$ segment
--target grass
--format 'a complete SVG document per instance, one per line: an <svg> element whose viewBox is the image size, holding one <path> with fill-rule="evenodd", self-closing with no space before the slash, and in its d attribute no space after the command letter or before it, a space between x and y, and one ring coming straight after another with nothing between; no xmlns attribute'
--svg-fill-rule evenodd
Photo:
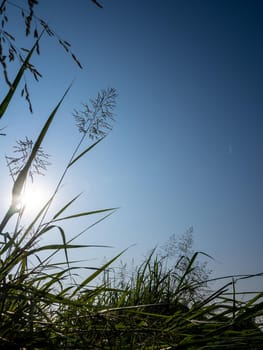
<svg viewBox="0 0 263 350"><path fill-rule="evenodd" d="M69 250L74 249L85 249L89 247L73 243L79 235L68 238L61 223L79 218L101 215L94 225L114 212L116 208L110 208L66 214L78 196L63 204L59 210L52 212L52 204L69 169L74 166L96 146L107 134L110 129L117 92L113 89L102 90L89 105L84 105L82 111L75 111L74 115L80 134L80 139L52 194L47 202L29 224L23 225L24 209L20 204L20 199L26 184L34 173L35 163L43 154L41 150L42 144L61 104L68 93L69 87L49 116L34 143L29 142L28 152L22 164L18 164L15 157L8 157L8 165L14 181L12 188L12 200L0 224L0 349L148 349L262 349L263 340L262 325L263 309L262 292L247 295L245 302L237 291L239 281L253 276L233 276L223 279L213 279L221 282L221 287L214 291L207 288L210 282L204 278L195 278L198 265L197 263L200 253L194 252L189 256L180 255L173 265L168 264L166 258L153 250L141 265L135 268L131 273L123 267L120 274L118 268L113 266L123 252L97 268L90 270L90 274L79 283L75 282L74 275L79 273L78 267L69 260ZM10 89L0 106L0 118L5 114L36 47L35 45L22 65ZM51 231L59 235L62 242L47 245L43 244L43 237ZM64 260L57 263L55 259L60 252L64 252ZM92 140L91 144L85 146L86 139Z"/></svg>

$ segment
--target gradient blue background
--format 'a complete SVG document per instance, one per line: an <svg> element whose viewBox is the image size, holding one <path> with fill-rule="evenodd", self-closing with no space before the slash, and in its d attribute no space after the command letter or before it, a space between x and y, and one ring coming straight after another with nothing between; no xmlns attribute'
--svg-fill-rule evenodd
<svg viewBox="0 0 263 350"><path fill-rule="evenodd" d="M72 44L72 49L83 65L83 70L79 69L57 44L55 40L45 37L41 44L41 55L33 60L43 74L43 78L39 84L30 79L34 114L30 116L25 104L17 97L1 125L7 125L8 138L1 138L2 147L10 149L15 140L25 135L35 138L43 122L73 79L73 87L58 114L54 126L45 143L45 152L52 154L52 166L44 181L52 187L78 138L72 115L73 108L78 109L102 88L115 87L119 92L116 122L112 133L70 172L59 197L62 202L85 190L79 202L70 212L118 206L120 210L80 239L79 243L112 244L115 250L100 250L78 253L78 258L95 258L99 261L132 244L137 244L127 252L123 259L134 257L136 262L155 245L164 243L172 234L182 234L192 225L194 230L195 249L205 251L216 259L210 264L216 275L262 272L263 164L263 123L262 119L263 93L263 2L254 0L194 0L142 1L104 0L102 11L89 1L44 0L36 9L36 13L47 21L56 32ZM69 223L65 228L69 235L87 225L84 219L78 225ZM1 178L6 177L7 170L3 170Z"/></svg>

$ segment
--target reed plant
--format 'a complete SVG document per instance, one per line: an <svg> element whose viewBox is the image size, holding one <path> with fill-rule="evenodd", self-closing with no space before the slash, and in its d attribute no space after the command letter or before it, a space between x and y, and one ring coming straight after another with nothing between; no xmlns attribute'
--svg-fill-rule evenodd
<svg viewBox="0 0 263 350"><path fill-rule="evenodd" d="M262 292L250 295L243 301L237 289L239 281L253 276L234 276L224 279L215 279L223 285L214 291L208 289L204 294L198 292L211 281L193 278L196 267L196 261L201 253L195 252L189 256L180 256L174 265L170 266L165 259L154 250L131 274L125 273L118 275L117 269L111 266L120 257L121 253L93 270L78 283L74 280L74 274L80 270L69 258L69 250L74 249L86 249L94 246L75 244L75 240L86 230L69 239L61 223L95 215L103 215L94 221L94 225L113 213L117 208L110 208L66 214L78 198L78 194L54 212L52 205L67 173L105 137L110 129L117 95L116 90L112 88L100 91L95 99L84 105L82 110L73 112L80 135L80 140L73 152L51 196L31 221L23 226L25 209L20 200L27 182L37 166L46 166L42 145L56 115L71 87L69 87L46 120L35 142L25 141L22 145L29 148L21 164L17 162L19 158L8 156L7 162L14 181L11 190L12 196L11 202L0 224L0 349L76 349L248 349L262 349L263 340L262 325L263 309ZM25 71L30 64L30 59L37 47L37 42L23 62L10 88L0 106L0 119L4 116ZM50 232L58 233L61 243L45 244L43 238ZM64 259L58 262L55 258L62 251ZM85 146L85 139L91 140L91 144Z"/></svg>
<svg viewBox="0 0 263 350"><path fill-rule="evenodd" d="M103 287L100 294L96 297L96 313L91 315L92 306L87 302L93 291L87 290L79 299L84 305L78 315L74 314L75 310L71 308L70 317L73 322L71 333L77 328L86 340L86 344L91 344L89 349L261 349L263 344L262 321L263 311L262 292L248 294L238 291L239 284L243 279L262 278L262 273L255 276L250 275L230 276L222 278L216 278L209 281L195 281L189 277L195 265L199 253L194 253L189 260L183 275L176 265L167 269L166 261L153 250L145 260L129 275L128 270L120 276L117 269L108 269L104 271ZM209 282L220 282L222 286L214 290L207 288L204 295L203 283L209 286ZM198 292L202 288L202 295Z"/></svg>
<svg viewBox="0 0 263 350"><path fill-rule="evenodd" d="M35 143L28 139L17 143L16 152L20 152L23 156L6 156L7 163L13 180L11 202L0 224L0 316L0 329L1 347L5 349L20 348L28 349L41 347L50 348L58 346L57 340L66 336L65 332L58 328L55 321L63 305L74 305L77 296L83 288L97 277L117 257L100 267L79 285L75 283L72 276L76 266L72 266L68 256L69 250L91 247L91 245L82 245L74 244L75 239L86 230L72 238L68 238L61 224L62 222L95 215L103 215L98 221L113 213L116 208L110 208L91 211L87 211L65 215L65 211L70 209L79 196L74 197L55 212L51 210L52 204L68 171L72 167L105 137L111 126L117 94L115 89L111 88L99 92L97 97L84 106L83 111L75 111L74 115L80 134L80 140L72 154L51 196L28 225L24 225L25 207L22 203L22 197L29 178L34 176L34 172L39 172L47 167L47 155L43 152L42 145L59 108L70 89L69 87L51 113L39 133ZM31 56L38 47L39 38L27 55L0 106L0 119L4 116L8 107L12 100L23 75L30 65ZM61 243L43 244L43 237L51 231L58 233L61 239ZM60 252L64 252L65 260L60 262L54 262L56 257ZM92 143L87 147L83 146L86 139L91 139Z"/></svg>

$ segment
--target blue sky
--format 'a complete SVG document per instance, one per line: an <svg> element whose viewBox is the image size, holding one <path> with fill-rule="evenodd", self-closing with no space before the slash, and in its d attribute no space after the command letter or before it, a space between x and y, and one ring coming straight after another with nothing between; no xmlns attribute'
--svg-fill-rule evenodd
<svg viewBox="0 0 263 350"><path fill-rule="evenodd" d="M55 40L44 38L41 47L41 56L33 59L44 76L40 83L30 82L34 113L30 116L24 103L18 98L10 108L8 117L2 123L10 126L7 130L9 138L1 141L7 149L16 139L28 136L34 138L46 118L73 79L74 84L59 113L45 145L46 152L52 154L50 171L44 181L49 188L53 185L79 136L74 126L72 111L78 109L102 88L115 87L119 93L114 129L106 139L84 159L78 165L65 181L61 194L62 201L84 190L79 203L72 211L110 207L121 207L115 214L81 238L81 243L112 244L116 252L133 244L137 244L127 252L126 259L134 257L136 261L156 245L164 243L173 234L181 234L193 225L195 248L213 256L215 261L210 264L216 274L253 273L262 272L263 146L262 130L263 32L263 2L253 0L201 0L135 1L105 0L103 11L88 1L64 1L42 0L36 11L63 38L72 43L72 49L83 65L83 70L79 69L57 44ZM97 252L99 260L114 253L104 250ZM77 227L75 223L67 227L69 232ZM80 229L88 223L81 221ZM11 131L11 123L17 127Z"/></svg>

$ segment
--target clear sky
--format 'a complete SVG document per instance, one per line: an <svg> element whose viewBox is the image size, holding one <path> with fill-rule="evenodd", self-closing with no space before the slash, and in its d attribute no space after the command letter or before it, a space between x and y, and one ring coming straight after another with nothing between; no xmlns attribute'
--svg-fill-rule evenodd
<svg viewBox="0 0 263 350"><path fill-rule="evenodd" d="M1 141L7 149L18 138L28 136L34 138L46 118L73 79L74 84L59 113L45 145L45 152L52 154L50 170L45 180L52 187L79 136L71 114L74 109L78 109L102 88L115 87L119 93L116 120L113 132L78 165L66 180L60 195L61 200L68 200L75 194L84 191L79 203L69 212L110 207L120 207L119 211L83 236L79 242L114 245L116 252L134 244L125 257L135 257L136 261L156 245L164 243L173 234L181 234L193 225L195 248L211 255L216 259L211 266L216 274L247 273L262 272L263 164L263 85L263 2L255 0L132 0L103 0L104 9L99 9L89 1L43 0L36 9L36 13L47 21L60 36L72 44L72 49L83 65L83 70L79 69L53 39L43 38L41 56L33 59L44 76L38 85L32 81L31 88L34 114L30 116L24 103L17 97L1 125L6 125L9 138ZM99 258L113 255L112 251L96 250ZM80 221L79 230L86 226L86 221ZM75 224L68 226L68 231L77 229ZM89 253L83 253L83 258L89 258ZM11 131L11 124L17 127Z"/></svg>

